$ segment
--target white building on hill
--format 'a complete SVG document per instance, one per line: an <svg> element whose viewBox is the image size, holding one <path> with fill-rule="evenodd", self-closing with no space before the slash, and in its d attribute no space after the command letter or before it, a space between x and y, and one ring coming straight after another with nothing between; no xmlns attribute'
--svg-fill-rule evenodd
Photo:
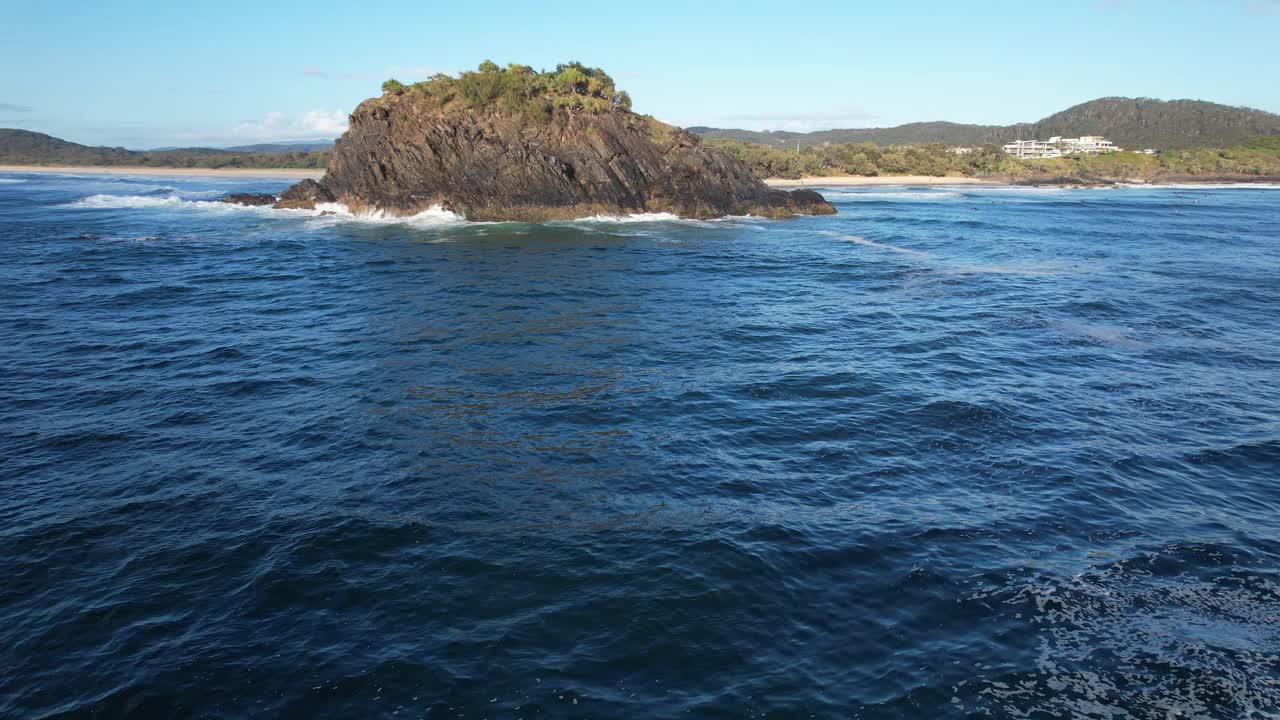
<svg viewBox="0 0 1280 720"><path fill-rule="evenodd" d="M1064 138L1055 135L1047 141L1033 140L1020 140L1003 145L1004 152L1020 159L1053 158L1071 154L1094 154L1112 152L1119 150L1113 143L1100 136L1082 136L1078 138Z"/></svg>

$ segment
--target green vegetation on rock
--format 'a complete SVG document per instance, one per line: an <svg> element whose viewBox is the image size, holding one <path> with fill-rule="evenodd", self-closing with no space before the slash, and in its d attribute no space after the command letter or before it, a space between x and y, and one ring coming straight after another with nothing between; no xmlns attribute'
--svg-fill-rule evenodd
<svg viewBox="0 0 1280 720"><path fill-rule="evenodd" d="M427 80L406 86L394 80L389 80L381 86L384 94L411 95L429 101L441 108L457 103L474 110L497 109L521 114L531 118L547 118L556 107L578 111L601 112L616 108L631 109L631 97L624 91L619 91L613 80L605 71L576 62L562 63L552 71L535 71L531 67L513 63L504 68L487 59L474 71L462 72L456 77L440 73Z"/></svg>

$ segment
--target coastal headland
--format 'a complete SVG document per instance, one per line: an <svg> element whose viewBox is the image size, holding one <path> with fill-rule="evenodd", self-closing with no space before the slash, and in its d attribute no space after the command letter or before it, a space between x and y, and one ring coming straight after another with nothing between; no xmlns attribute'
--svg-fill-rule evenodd
<svg viewBox="0 0 1280 720"><path fill-rule="evenodd" d="M569 62L544 73L516 63L503 68L489 61L456 77L442 74L410 86L388 79L381 95L362 102L352 113L348 130L334 143L323 178L303 180L279 195L236 195L225 199L232 203L305 209L336 201L355 211L408 217L436 207L479 221L550 221L604 214L669 213L684 218L708 219L730 215L754 215L774 218L834 214L836 209L812 189L785 191L768 187L741 159L687 131L632 112L630 99L603 70Z"/></svg>

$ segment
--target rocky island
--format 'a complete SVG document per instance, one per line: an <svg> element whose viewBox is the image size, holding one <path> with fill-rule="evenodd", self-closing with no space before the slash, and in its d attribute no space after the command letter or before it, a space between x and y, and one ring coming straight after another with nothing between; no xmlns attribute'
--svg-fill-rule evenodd
<svg viewBox="0 0 1280 720"><path fill-rule="evenodd" d="M835 208L811 190L782 191L769 188L739 159L683 130L632 112L630 99L604 71L575 63L561 64L554 71L538 72L517 63L504 68L485 61L478 70L455 77L443 74L408 86L391 79L383 84L383 95L363 101L351 115L349 128L334 145L323 179L302 181L279 195L230 195L224 200L242 204L270 204L280 208L315 208L318 203L340 202L354 212L377 212L408 217L437 206L474 220L548 221L579 218L598 214L671 213L684 218L711 218L729 215L753 215L780 218L801 214L834 214Z"/></svg>

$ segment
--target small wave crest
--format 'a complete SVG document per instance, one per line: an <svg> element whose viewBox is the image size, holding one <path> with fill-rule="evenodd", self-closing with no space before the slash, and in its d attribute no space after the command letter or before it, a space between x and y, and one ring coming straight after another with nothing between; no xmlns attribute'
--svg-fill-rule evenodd
<svg viewBox="0 0 1280 720"><path fill-rule="evenodd" d="M180 194L172 188L158 189L130 195L94 194L66 204L61 207L85 209L134 209L165 208L203 210L214 212L248 212L280 217L306 217L314 227L346 223L365 223L385 225L407 225L423 228L435 228L457 225L491 225L500 223L466 220L463 216L436 205L414 215L399 216L380 209L354 212L344 203L317 203L315 210L281 209L264 206L246 206L214 200L197 199L201 196L224 195L226 191L184 191ZM711 223L737 223L758 224L769 219L756 216L728 216L707 220L681 218L673 213L660 212L619 215L595 215L571 220L548 223L554 225L620 225L666 223L707 226Z"/></svg>
<svg viewBox="0 0 1280 720"><path fill-rule="evenodd" d="M380 210L358 213L354 213L343 203L317 203L315 211L301 211L316 213L318 221L331 223L350 222L359 222L377 224L393 224L410 225L416 227L438 227L464 224L487 224L470 222L458 214L444 209L439 204L411 216L396 216Z"/></svg>
<svg viewBox="0 0 1280 720"><path fill-rule="evenodd" d="M962 265L950 265L937 268L942 274L960 275L991 274L1031 277L1045 277L1065 274L1070 270L1064 263L1056 261L1040 261L1038 262L1008 263L983 265L972 264Z"/></svg>
<svg viewBox="0 0 1280 720"><path fill-rule="evenodd" d="M68 203L67 207L81 208L110 209L147 208L169 206L178 206L185 202L182 198L174 194L161 196L155 195L133 195L123 196L104 194L96 194Z"/></svg>
<svg viewBox="0 0 1280 720"><path fill-rule="evenodd" d="M600 214L572 220L576 223L632 223L681 221L674 213L663 213L639 213L624 215L608 215Z"/></svg>
<svg viewBox="0 0 1280 720"><path fill-rule="evenodd" d="M618 215L601 214L565 221L552 222L548 224L576 227L587 226L609 226L664 223L698 227L714 227L727 224L742 224L753 226L769 222L768 218L752 215L728 215L716 218L706 219L683 218L668 212L649 212Z"/></svg>
<svg viewBox="0 0 1280 720"><path fill-rule="evenodd" d="M890 252L923 258L929 258L934 257L930 253L873 241L863 237L859 236L831 232L825 233L842 240L869 247Z"/></svg>
<svg viewBox="0 0 1280 720"><path fill-rule="evenodd" d="M1119 187L1135 189L1192 191L1205 190L1280 190L1280 183L1246 183L1195 183L1173 184L1146 184L1136 183L1124 184Z"/></svg>
<svg viewBox="0 0 1280 720"><path fill-rule="evenodd" d="M955 191L914 191L910 190L896 191L852 191L824 190L821 195L829 200L884 201L922 201L955 199L963 197L962 193Z"/></svg>
<svg viewBox="0 0 1280 720"><path fill-rule="evenodd" d="M0 178L0 184L17 184L25 182L25 180L13 178Z"/></svg>
<svg viewBox="0 0 1280 720"><path fill-rule="evenodd" d="M467 222L464 218L439 206L435 206L411 216L396 216L381 210L358 213L354 213L343 203L319 203L314 210L290 209L280 209L264 206L247 206L217 201L187 199L171 191L166 194L116 195L96 194L68 203L64 207L84 209L134 209L167 208L229 213L236 212L248 212L279 217L307 217L326 224L349 222L384 224L400 224L418 227L437 227L460 224Z"/></svg>

